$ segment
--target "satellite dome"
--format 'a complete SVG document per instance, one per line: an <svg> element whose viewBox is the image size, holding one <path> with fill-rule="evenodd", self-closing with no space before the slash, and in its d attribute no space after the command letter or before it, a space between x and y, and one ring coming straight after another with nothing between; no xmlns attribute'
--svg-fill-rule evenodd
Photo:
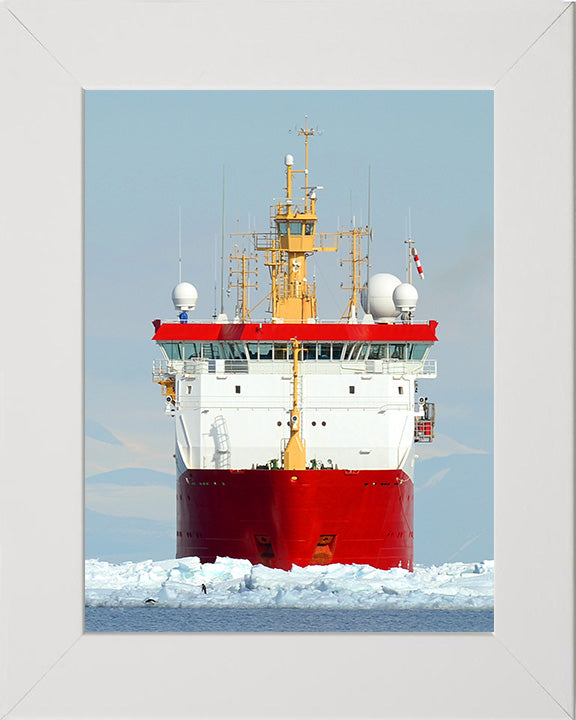
<svg viewBox="0 0 576 720"><path fill-rule="evenodd" d="M172 299L175 309L180 312L182 311L195 310L198 294L196 289L192 284L185 282L181 282L172 290Z"/></svg>
<svg viewBox="0 0 576 720"><path fill-rule="evenodd" d="M376 323L390 323L394 321L400 313L394 302L393 295L396 288L402 284L400 280L394 275L387 273L379 273L370 277L368 281L368 287L363 289L361 299L363 308L365 312L372 315Z"/></svg>
<svg viewBox="0 0 576 720"><path fill-rule="evenodd" d="M418 299L418 293L416 289L412 284L406 283L402 283L397 286L393 292L393 301L398 311L403 312L413 312L416 307Z"/></svg>

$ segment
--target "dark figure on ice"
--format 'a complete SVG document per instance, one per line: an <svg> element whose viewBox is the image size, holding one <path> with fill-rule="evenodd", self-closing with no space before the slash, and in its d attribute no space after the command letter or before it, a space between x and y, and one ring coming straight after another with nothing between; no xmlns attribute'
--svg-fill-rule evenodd
<svg viewBox="0 0 576 720"><path fill-rule="evenodd" d="M207 593L207 589L205 584L203 583L202 582L201 589L202 587L202 591L205 595Z"/></svg>

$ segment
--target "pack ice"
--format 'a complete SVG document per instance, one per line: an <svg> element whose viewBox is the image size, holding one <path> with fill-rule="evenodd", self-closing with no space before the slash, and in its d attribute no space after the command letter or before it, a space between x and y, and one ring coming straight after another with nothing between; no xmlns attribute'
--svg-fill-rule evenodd
<svg viewBox="0 0 576 720"><path fill-rule="evenodd" d="M375 608L420 609L493 609L494 562L490 560L474 563L447 563L437 566L416 566L412 573L400 568L380 570L367 565L331 565L302 567L294 566L289 572L252 564L247 560L219 558L213 563L201 563L196 556L176 560L112 563L89 558L85 564L85 601L87 606L141 606L147 602L169 607L306 608L370 609Z"/></svg>

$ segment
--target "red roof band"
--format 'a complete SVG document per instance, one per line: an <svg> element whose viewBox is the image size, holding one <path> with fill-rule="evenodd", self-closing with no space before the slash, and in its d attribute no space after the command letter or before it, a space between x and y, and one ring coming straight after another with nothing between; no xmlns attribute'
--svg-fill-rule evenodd
<svg viewBox="0 0 576 720"><path fill-rule="evenodd" d="M252 323L248 324L236 323L163 323L160 319L153 321L156 332L152 340L161 341L289 341L294 338L304 342L339 341L406 342L433 342L437 340L436 333L437 321L430 321L426 324L347 324L341 323L322 324L288 323Z"/></svg>

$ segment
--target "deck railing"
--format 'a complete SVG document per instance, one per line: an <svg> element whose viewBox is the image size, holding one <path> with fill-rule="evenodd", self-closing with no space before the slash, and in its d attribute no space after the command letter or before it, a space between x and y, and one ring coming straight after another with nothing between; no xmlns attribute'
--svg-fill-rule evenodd
<svg viewBox="0 0 576 720"><path fill-rule="evenodd" d="M292 375L292 361L282 360L235 360L192 359L188 360L153 361L153 379L158 380L167 375L183 374L192 375L213 373L218 374L269 374ZM300 363L299 367L301 374L344 374L342 373L408 375L434 377L437 372L437 361L428 359L407 361L396 360L380 361L358 361L354 362L321 360L305 360Z"/></svg>

